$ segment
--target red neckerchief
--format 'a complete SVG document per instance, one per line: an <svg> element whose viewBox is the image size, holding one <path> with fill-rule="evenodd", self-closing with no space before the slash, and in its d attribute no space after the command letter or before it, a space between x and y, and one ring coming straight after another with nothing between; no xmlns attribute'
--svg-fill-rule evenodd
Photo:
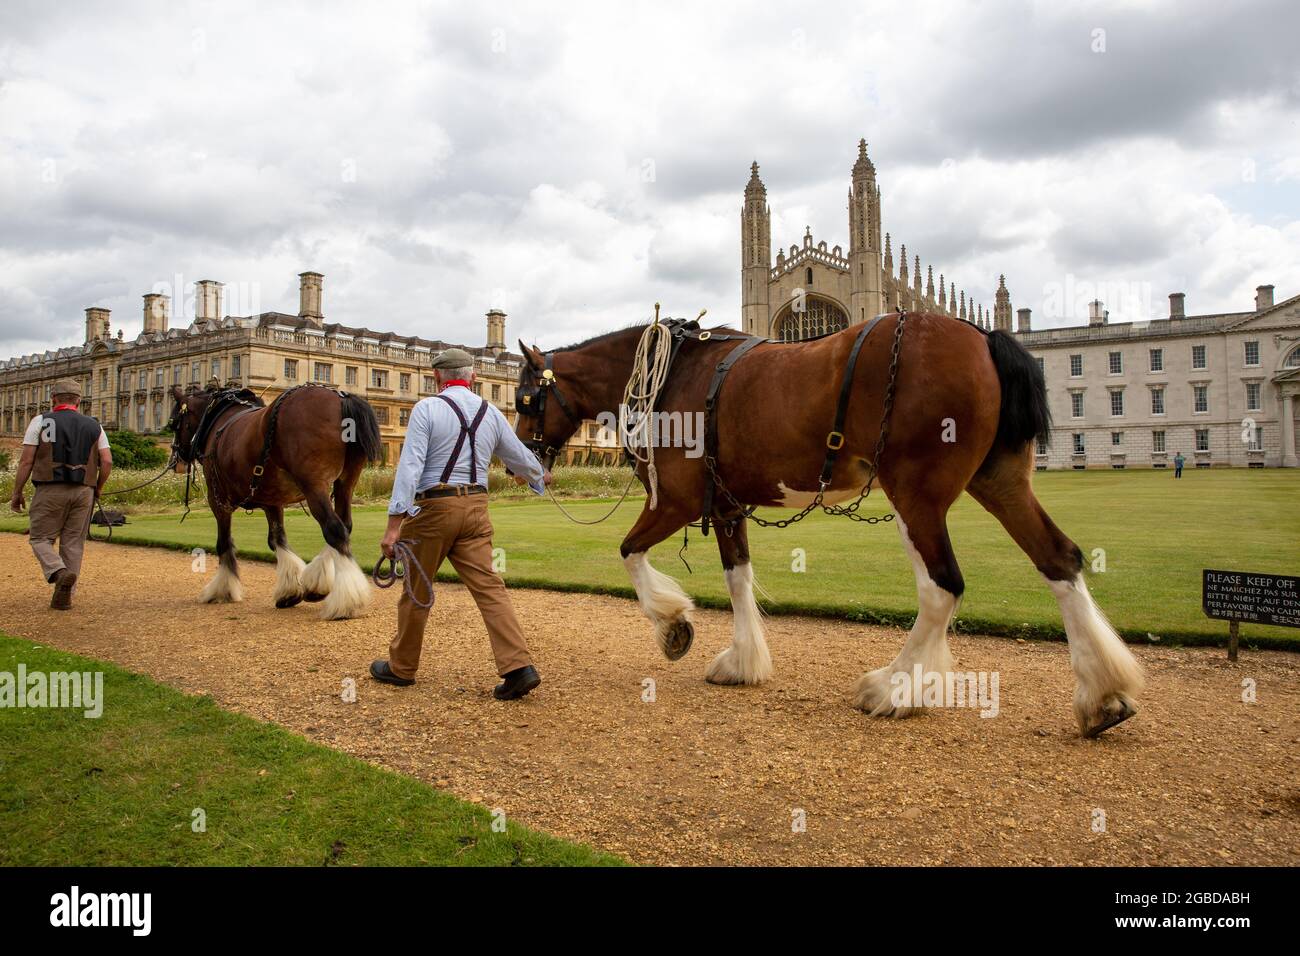
<svg viewBox="0 0 1300 956"><path fill-rule="evenodd" d="M445 390L453 386L462 386L468 389L472 387L469 381L457 379L453 379L444 383L442 390Z"/></svg>
<svg viewBox="0 0 1300 956"><path fill-rule="evenodd" d="M52 411L70 410L74 411L78 411L79 409L77 405L62 404L53 407Z"/></svg>

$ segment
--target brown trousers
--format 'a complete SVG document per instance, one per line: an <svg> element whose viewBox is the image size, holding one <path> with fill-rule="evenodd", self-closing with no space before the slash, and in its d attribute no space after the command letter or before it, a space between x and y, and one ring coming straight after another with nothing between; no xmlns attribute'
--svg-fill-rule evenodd
<svg viewBox="0 0 1300 956"><path fill-rule="evenodd" d="M94 501L94 489L88 485L63 483L36 483L30 506L30 545L48 582L57 571L66 568L79 575ZM55 539L59 540L57 551L54 545Z"/></svg>
<svg viewBox="0 0 1300 956"><path fill-rule="evenodd" d="M500 676L532 663L528 647L503 580L492 568L492 527L488 514L488 495L482 494L433 498L420 502L420 514L406 517L400 527L401 539L414 539L413 552L431 580L445 559L450 560L460 579L473 596L486 626ZM390 645L389 661L392 672L401 678L414 678L418 667L429 609L419 608L404 590L399 602L397 633ZM418 593L423 586L417 576L412 582Z"/></svg>

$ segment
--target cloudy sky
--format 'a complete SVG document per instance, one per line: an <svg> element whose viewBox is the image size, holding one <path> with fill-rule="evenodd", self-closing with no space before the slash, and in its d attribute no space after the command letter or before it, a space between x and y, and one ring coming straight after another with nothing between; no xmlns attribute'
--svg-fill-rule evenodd
<svg viewBox="0 0 1300 956"><path fill-rule="evenodd" d="M667 312L735 322L739 312L739 207L751 160L759 160L773 211L773 246L790 246L811 226L815 239L847 245L846 191L859 137L867 138L883 192L885 229L985 305L1004 271L1016 306L1034 308L1036 326L1082 322L1088 299L1099 292L1115 321L1165 316L1169 291L1186 291L1188 313L1248 310L1256 284L1275 283L1279 300L1300 292L1300 14L1295 1L1090 3L1041 2L744 4L655 2L292 4L205 2L82 4L6 0L0 7L0 357L82 341L85 306L108 306L128 337L140 331L142 294L181 289L172 309L192 312L192 281L209 277L227 283L227 312L297 311L297 272L323 272L327 320L481 345L487 308L508 311L508 334L552 346L646 317L657 299Z"/></svg>

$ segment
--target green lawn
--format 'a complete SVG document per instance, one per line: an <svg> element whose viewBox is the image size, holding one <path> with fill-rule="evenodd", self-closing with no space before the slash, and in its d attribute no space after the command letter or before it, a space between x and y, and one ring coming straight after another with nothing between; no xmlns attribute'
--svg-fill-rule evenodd
<svg viewBox="0 0 1300 956"><path fill-rule="evenodd" d="M1200 608L1201 568L1300 574L1300 471L1271 469L1190 471L1177 483L1167 471L1044 472L1034 476L1037 493L1050 514L1092 560L1093 549L1104 550L1105 572L1090 575L1090 586L1116 626L1131 639L1192 643L1222 642L1226 637L1227 623L1205 619ZM764 605L772 612L799 611L907 624L915 613L915 581L892 525L867 526L818 515L784 531L750 529L756 580L771 598ZM505 550L507 582L513 584L633 595L617 551L642 502L631 500L607 523L587 528L569 523L548 500L494 500L496 545ZM1041 578L992 517L964 496L950 514L951 537L968 586L957 622L958 629L1042 637L1063 635L1057 607ZM678 578L703 605L728 606L715 546L693 531L687 556L693 575L677 558L681 535L653 550L655 565ZM116 541L211 548L216 537L210 515L196 511L182 526L175 515L131 516L130 524L113 532ZM373 562L385 517L382 507L369 507L356 515L356 550L364 566ZM237 516L235 536L242 555L269 557L261 514ZM315 522L297 510L287 515L290 542L307 558L322 544ZM1243 638L1260 646L1296 646L1300 631L1244 624ZM608 508L608 500L565 504L577 516L596 517ZM806 553L806 572L792 571L792 548ZM20 530L26 519L0 518L0 530ZM865 514L887 510L883 496L862 509Z"/></svg>
<svg viewBox="0 0 1300 956"><path fill-rule="evenodd" d="M604 865L620 863L616 858L508 823L504 832L493 832L490 812L421 783L325 748L281 728L221 710L209 698L188 696L111 665L45 648L0 634L0 671L15 675L20 662L31 671L103 671L103 716L88 720L81 710L0 708L0 865ZM194 832L195 808L205 812L205 832Z"/></svg>

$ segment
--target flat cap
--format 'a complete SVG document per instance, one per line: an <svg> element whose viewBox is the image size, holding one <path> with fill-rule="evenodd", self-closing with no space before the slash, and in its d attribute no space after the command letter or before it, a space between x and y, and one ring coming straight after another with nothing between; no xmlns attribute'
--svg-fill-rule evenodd
<svg viewBox="0 0 1300 956"><path fill-rule="evenodd" d="M449 348L436 356L432 362L432 368L440 370L465 368L474 366L474 360L470 354L461 348Z"/></svg>
<svg viewBox="0 0 1300 956"><path fill-rule="evenodd" d="M73 379L66 378L57 380L53 384L51 394L56 395L71 394L79 396L83 395L83 389L81 384Z"/></svg>

